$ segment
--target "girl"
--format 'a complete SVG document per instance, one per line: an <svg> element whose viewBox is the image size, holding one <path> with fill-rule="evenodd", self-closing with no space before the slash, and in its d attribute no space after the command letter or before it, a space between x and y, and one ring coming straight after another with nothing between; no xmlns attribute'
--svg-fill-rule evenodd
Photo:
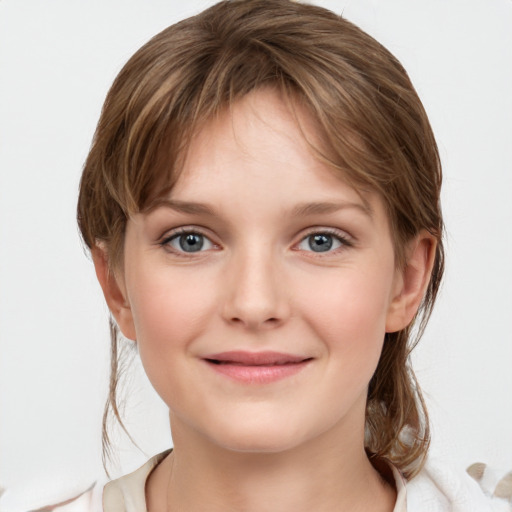
<svg viewBox="0 0 512 512"><path fill-rule="evenodd" d="M440 208L441 169L436 145L426 114L403 67L386 49L352 24L322 8L284 0L224 1L159 33L130 59L110 89L82 176L77 218L112 316L112 372L109 403L116 415L117 345L120 334L136 344L149 379L168 407L174 449L155 456L137 471L105 486L104 511L303 511L357 511L491 510L490 505L469 481L449 485L449 476L425 464L429 441L428 415L407 358L430 316L443 274L442 218Z"/></svg>

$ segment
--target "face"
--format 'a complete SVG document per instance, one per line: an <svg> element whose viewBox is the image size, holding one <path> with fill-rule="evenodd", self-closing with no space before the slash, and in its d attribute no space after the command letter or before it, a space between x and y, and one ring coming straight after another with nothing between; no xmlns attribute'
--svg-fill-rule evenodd
<svg viewBox="0 0 512 512"><path fill-rule="evenodd" d="M169 196L149 213L135 215L127 224L123 269L117 277L124 303L117 320L126 336L136 338L144 367L152 384L170 408L172 430L191 431L208 442L231 450L268 452L290 449L332 432L363 436L367 386L378 362L386 330L393 324L394 306L403 279L397 271L388 223L380 198L370 195L361 196L313 156L295 119L275 92L265 90L251 93L218 118L203 126L191 143L181 177ZM314 141L314 126L305 113L297 110L305 135Z"/></svg>

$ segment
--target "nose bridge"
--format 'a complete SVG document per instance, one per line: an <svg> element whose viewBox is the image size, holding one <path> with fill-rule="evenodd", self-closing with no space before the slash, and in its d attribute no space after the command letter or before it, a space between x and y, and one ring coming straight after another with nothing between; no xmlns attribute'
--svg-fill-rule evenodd
<svg viewBox="0 0 512 512"><path fill-rule="evenodd" d="M229 322L242 324L249 328L259 328L280 323L286 318L288 310L286 294L282 281L282 266L276 251L270 243L263 243L252 242L243 245L233 252L229 268L229 277L230 287L225 306L225 317Z"/></svg>

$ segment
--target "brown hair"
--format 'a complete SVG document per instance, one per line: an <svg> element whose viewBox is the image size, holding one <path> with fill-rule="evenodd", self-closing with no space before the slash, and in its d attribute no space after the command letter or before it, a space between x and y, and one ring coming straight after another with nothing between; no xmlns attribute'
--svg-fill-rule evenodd
<svg viewBox="0 0 512 512"><path fill-rule="evenodd" d="M412 339L413 326L386 336L379 364L369 385L366 418L366 450L373 456L389 459L410 478L421 468L429 445L428 414L409 362L409 353L421 335L433 307L443 272L442 218L440 207L441 167L436 143L425 111L402 65L381 44L345 19L321 7L285 0L234 0L221 2L164 30L142 47L122 69L108 94L82 176L78 206L78 221L84 241L90 249L100 242L107 248L112 269L121 264L124 232L128 217L149 207L154 200L169 192L179 173L179 158L196 126L258 87L273 86L288 98L305 106L319 127L323 147L314 150L339 175L361 189L376 191L385 203L392 230L398 262L402 262L405 243L424 229L438 240L431 279L416 319L416 336ZM104 449L108 448L106 425L110 408L122 424L115 400L118 383L117 328L112 328L112 369L109 394L104 417Z"/></svg>

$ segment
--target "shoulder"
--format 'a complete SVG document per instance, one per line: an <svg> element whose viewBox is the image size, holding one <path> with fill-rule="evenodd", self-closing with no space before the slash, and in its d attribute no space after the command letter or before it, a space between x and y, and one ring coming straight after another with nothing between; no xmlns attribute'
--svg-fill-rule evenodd
<svg viewBox="0 0 512 512"><path fill-rule="evenodd" d="M27 486L19 488L4 489L0 486L0 510L3 512L17 512L29 510L44 512L50 512L54 511L65 512L102 512L102 490L103 486L101 482L96 482L89 486L86 490L80 489L80 482L69 485L57 478L57 481L52 481L44 482L43 486L35 487Z"/></svg>
<svg viewBox="0 0 512 512"><path fill-rule="evenodd" d="M449 467L434 460L429 460L420 473L405 484L407 500L407 512L512 512L512 508L509 500L499 498L484 492L477 482L465 472L458 472Z"/></svg>
<svg viewBox="0 0 512 512"><path fill-rule="evenodd" d="M146 512L145 489L146 480L153 469L169 454L170 449L151 458L142 466L135 471L112 481L106 484L103 491L103 506L104 512Z"/></svg>

